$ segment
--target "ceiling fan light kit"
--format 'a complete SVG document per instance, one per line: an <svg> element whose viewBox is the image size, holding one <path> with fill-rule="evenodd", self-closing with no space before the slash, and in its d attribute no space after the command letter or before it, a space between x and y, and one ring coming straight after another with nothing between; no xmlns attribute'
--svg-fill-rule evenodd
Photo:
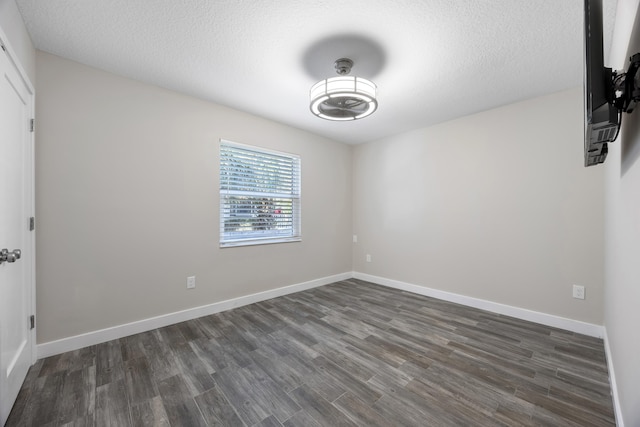
<svg viewBox="0 0 640 427"><path fill-rule="evenodd" d="M378 104L376 98L377 86L371 81L357 76L348 76L354 63L349 58L342 58L335 61L335 68L339 76L322 80L311 87L310 94L310 109L313 114L324 119L336 121L344 121L361 119L370 115L376 111Z"/></svg>

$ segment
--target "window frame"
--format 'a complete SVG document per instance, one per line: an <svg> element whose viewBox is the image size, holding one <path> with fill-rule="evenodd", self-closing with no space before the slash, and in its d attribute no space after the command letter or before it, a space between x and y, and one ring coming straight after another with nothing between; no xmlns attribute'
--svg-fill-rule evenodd
<svg viewBox="0 0 640 427"><path fill-rule="evenodd" d="M219 168L218 174L219 178L219 242L220 248L296 242L302 241L301 216L301 159L299 155L236 142L220 138L218 150L219 158L218 164ZM290 193L276 193L266 193L260 198L260 191L234 191L224 188L223 170L223 150L225 146L234 149L255 153L259 156L265 156L284 157L292 162L291 175L295 180ZM247 231L244 237L233 238L225 230L225 220L231 216L225 216L225 210L230 211L229 204L225 203L231 193L239 197L262 199L266 198L291 200L291 235L260 236L256 229ZM247 196L242 196L243 192Z"/></svg>

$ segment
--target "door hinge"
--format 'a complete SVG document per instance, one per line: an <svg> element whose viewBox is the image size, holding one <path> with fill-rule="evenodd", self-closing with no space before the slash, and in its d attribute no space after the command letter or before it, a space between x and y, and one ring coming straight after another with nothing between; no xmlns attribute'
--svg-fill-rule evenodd
<svg viewBox="0 0 640 427"><path fill-rule="evenodd" d="M35 219L34 217L30 217L29 220L29 231L33 231L35 228Z"/></svg>
<svg viewBox="0 0 640 427"><path fill-rule="evenodd" d="M35 315L31 315L29 318L30 329L34 329L35 327Z"/></svg>
<svg viewBox="0 0 640 427"><path fill-rule="evenodd" d="M34 132L35 128L35 119L30 119L30 132Z"/></svg>

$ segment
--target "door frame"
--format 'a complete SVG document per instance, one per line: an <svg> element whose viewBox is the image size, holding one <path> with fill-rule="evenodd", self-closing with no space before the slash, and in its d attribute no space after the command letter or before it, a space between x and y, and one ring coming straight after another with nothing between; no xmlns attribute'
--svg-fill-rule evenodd
<svg viewBox="0 0 640 427"><path fill-rule="evenodd" d="M35 129L28 133L28 141L25 141L26 145L27 159L25 163L24 177L25 199L25 212L28 212L28 216L25 220L25 228L29 224L28 217L35 217ZM0 25L0 42L4 48L9 59L14 66L28 91L30 116L35 120L35 89L2 27ZM35 229L29 233L25 243L29 246L23 250L24 257L20 260L29 264L25 269L28 271L26 280L29 282L31 299L30 304L31 314L36 315L36 270L35 266L36 254L36 231ZM38 360L36 339L37 323L37 318L33 329L30 330L31 337L30 338L31 344L29 349L31 357L30 364L32 365Z"/></svg>

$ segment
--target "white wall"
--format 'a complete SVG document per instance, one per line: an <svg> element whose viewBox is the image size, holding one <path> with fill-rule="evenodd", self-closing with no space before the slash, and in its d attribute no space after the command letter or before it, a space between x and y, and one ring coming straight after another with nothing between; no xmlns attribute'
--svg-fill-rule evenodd
<svg viewBox="0 0 640 427"><path fill-rule="evenodd" d="M355 147L353 156L354 232L359 238L353 249L354 271L599 325L603 320L603 169L583 167L583 136L582 93L579 88L504 107ZM586 300L573 299L571 293L573 283L586 286ZM365 254L372 254L372 263L365 262Z"/></svg>
<svg viewBox="0 0 640 427"><path fill-rule="evenodd" d="M14 0L0 0L0 27L9 39L12 48L19 59L32 84L35 80L35 50L25 26L21 15Z"/></svg>
<svg viewBox="0 0 640 427"><path fill-rule="evenodd" d="M631 426L640 426L640 335L638 331L640 324L640 112L636 110L633 114L624 114L621 133L617 141L609 146L609 153L605 165L606 210L605 219L605 316L604 323L607 333L612 369L609 374L615 374L615 383L622 419L618 419L620 425ZM640 52L640 11L637 0L619 2L616 20L616 34L612 51L621 53L611 58L611 64L616 68L626 66L630 55Z"/></svg>
<svg viewBox="0 0 640 427"><path fill-rule="evenodd" d="M37 100L36 195L38 235L37 256L37 285L38 343L45 342L306 281L351 271L351 147L346 145L224 107L96 70L43 52L37 52ZM218 142L220 138L301 155L302 169L302 242L219 249ZM197 289L187 291L184 283L189 275L197 276Z"/></svg>

